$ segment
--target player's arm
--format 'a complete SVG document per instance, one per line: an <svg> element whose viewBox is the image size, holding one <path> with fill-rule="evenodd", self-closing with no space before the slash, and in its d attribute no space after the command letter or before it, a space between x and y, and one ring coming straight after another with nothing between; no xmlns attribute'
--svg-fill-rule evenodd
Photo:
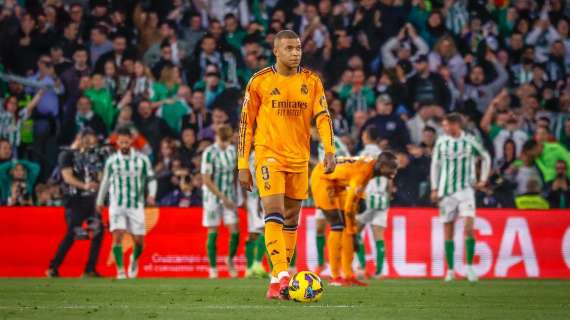
<svg viewBox="0 0 570 320"><path fill-rule="evenodd" d="M430 173L431 194L431 198L432 202L437 202L438 198L438 183L441 166L440 150L441 146L441 140L438 139L434 147L431 164Z"/></svg>
<svg viewBox="0 0 570 320"><path fill-rule="evenodd" d="M324 162L325 168L325 175L333 172L336 164L335 161L335 148L334 135L332 123L330 116L323 86L320 80L317 77L315 87L315 93L313 99L313 118L325 152Z"/></svg>
<svg viewBox="0 0 570 320"><path fill-rule="evenodd" d="M150 206L154 206L156 203L156 196L158 185L154 175L154 171L151 163L148 157L144 156L145 173L147 181L147 186L148 194L146 203Z"/></svg>
<svg viewBox="0 0 570 320"><path fill-rule="evenodd" d="M96 200L96 209L100 214L102 211L102 209L104 201L109 189L110 183L110 179L112 172L111 162L110 161L106 161L105 167L104 169L103 176L99 189Z"/></svg>
<svg viewBox="0 0 570 320"><path fill-rule="evenodd" d="M261 102L260 96L255 87L256 82L253 78L247 86L241 113L241 117L239 127L238 154L238 179L243 188L251 191L253 183L251 173L249 170L249 157L251 150L253 139L253 135L256 119Z"/></svg>
<svg viewBox="0 0 570 320"><path fill-rule="evenodd" d="M474 149L481 158L481 170L479 180L477 184L477 188L483 188L487 183L490 174L491 164L491 157L487 151L475 138L471 138L470 141L471 144Z"/></svg>

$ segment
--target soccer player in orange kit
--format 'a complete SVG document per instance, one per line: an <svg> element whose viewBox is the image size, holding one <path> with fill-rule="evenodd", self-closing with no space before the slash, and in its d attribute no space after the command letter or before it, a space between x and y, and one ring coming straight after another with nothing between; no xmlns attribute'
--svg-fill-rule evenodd
<svg viewBox="0 0 570 320"><path fill-rule="evenodd" d="M255 149L255 160L256 182L260 195L265 214L265 242L273 267L271 281L266 297L270 299L288 299L288 285L290 278L288 271L288 263L294 255L296 245L298 220L302 202L308 196L308 168L310 153L310 134L311 122L315 123L325 150L324 172L333 173L335 166L334 134L322 83L316 74L300 66L302 52L300 39L294 31L284 30L275 35L273 52L276 58L276 64L261 70L252 76L247 87L240 119L238 154L238 178L244 188L251 190L253 183L248 161L252 145Z"/></svg>
<svg viewBox="0 0 570 320"><path fill-rule="evenodd" d="M364 197L364 190L372 177L383 176L393 180L397 170L397 163L395 155L390 152L383 152L377 158L367 157L338 157L335 171L331 174L326 174L322 163L318 164L314 169L311 175L311 190L316 207L324 212L325 217L331 226L327 241L331 274L331 285L336 286L353 285L366 286L366 284L357 280L353 275L352 264L354 253L354 242L353 238L356 233L355 215L359 208L360 202ZM340 277L341 266L344 278Z"/></svg>

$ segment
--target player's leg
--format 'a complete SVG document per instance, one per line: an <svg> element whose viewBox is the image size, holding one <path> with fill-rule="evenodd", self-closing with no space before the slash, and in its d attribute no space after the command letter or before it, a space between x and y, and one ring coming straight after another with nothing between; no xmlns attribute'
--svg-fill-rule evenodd
<svg viewBox="0 0 570 320"><path fill-rule="evenodd" d="M477 281L477 276L473 268L473 261L475 249L474 226L474 217L464 217L464 230L465 238L466 258L467 262L466 273L468 280L472 282Z"/></svg>
<svg viewBox="0 0 570 320"><path fill-rule="evenodd" d="M334 286L339 286L343 284L341 280L341 260L342 238L344 227L344 223L340 209L321 209L331 227L328 235L327 244L331 280L330 284Z"/></svg>
<svg viewBox="0 0 570 320"><path fill-rule="evenodd" d="M316 241L318 264L317 268L315 271L318 275L324 270L325 266L324 252L325 244L325 236L326 226L327 222L321 209L317 209L315 214L316 234Z"/></svg>
<svg viewBox="0 0 570 320"><path fill-rule="evenodd" d="M285 206L284 205L284 194L279 194L262 197L262 203L265 210L265 244L272 266L270 287L266 296L271 299L277 299L281 297L281 282L285 283L290 277L287 270L288 266L285 240L283 231Z"/></svg>
<svg viewBox="0 0 570 320"><path fill-rule="evenodd" d="M143 251L144 245L144 236L146 232L145 227L145 211L143 207L136 209L129 209L127 212L127 231L132 237L134 244L132 252L130 258L130 262L128 270L128 274L129 278L136 278L138 274L139 259Z"/></svg>
<svg viewBox="0 0 570 320"><path fill-rule="evenodd" d="M356 220L357 232L355 238L356 244L358 249L357 251L357 255L360 265L363 270L363 273L365 273L366 267L365 251L365 247L361 236L362 232L367 224L369 224L373 221L374 215L374 210L367 210L356 216Z"/></svg>
<svg viewBox="0 0 570 320"><path fill-rule="evenodd" d="M236 254L239 243L239 225L237 217L237 213L227 209L224 209L224 222L230 233L229 247L227 256L226 263L230 277L234 278L237 277L237 271L234 264L234 258Z"/></svg>
<svg viewBox="0 0 570 320"><path fill-rule="evenodd" d="M209 264L209 278L214 279L218 277L217 262L217 242L218 228L221 222L221 210L223 210L221 204L217 203L216 198L211 195L206 195L203 207L202 226L208 229L206 246Z"/></svg>
<svg viewBox="0 0 570 320"><path fill-rule="evenodd" d="M439 203L440 216L444 224L444 247L447 265L448 269L445 277L445 281L450 281L454 280L455 275L454 270L454 253L455 249L454 238L454 224L457 217L458 209L459 202L452 196L448 196L441 199Z"/></svg>
<svg viewBox="0 0 570 320"><path fill-rule="evenodd" d="M294 255L296 250L297 234L298 224L300 212L302 205L302 200L298 200L285 197L285 223L283 228L283 232L285 241L287 257L288 264L292 265Z"/></svg>
<svg viewBox="0 0 570 320"><path fill-rule="evenodd" d="M123 250L122 243L124 236L126 232L126 229L116 229L112 231L113 243L112 251L114 256L117 273L117 279L126 279L127 277L125 272L123 254Z"/></svg>
<svg viewBox="0 0 570 320"><path fill-rule="evenodd" d="M117 272L117 279L126 279L126 275L124 265L123 253L123 249L122 245L124 236L127 230L127 220L126 213L123 209L111 206L109 209L109 218L110 230L112 234L112 244L113 242L112 250L115 261Z"/></svg>
<svg viewBox="0 0 570 320"><path fill-rule="evenodd" d="M382 274L385 255L384 232L385 228L377 225L373 225L372 229L374 234L376 250L376 263L375 278L380 278Z"/></svg>
<svg viewBox="0 0 570 320"><path fill-rule="evenodd" d="M382 274L385 254L384 235L384 231L387 226L387 218L388 210L375 210L375 213L372 222L371 221L375 241L376 251L376 265L375 278L380 278Z"/></svg>
<svg viewBox="0 0 570 320"><path fill-rule="evenodd" d="M245 277L253 277L254 275L253 270L253 266L255 262L255 251L256 247L255 245L258 237L258 233L248 232L248 236L245 243L246 268ZM249 227L249 222L248 225Z"/></svg>

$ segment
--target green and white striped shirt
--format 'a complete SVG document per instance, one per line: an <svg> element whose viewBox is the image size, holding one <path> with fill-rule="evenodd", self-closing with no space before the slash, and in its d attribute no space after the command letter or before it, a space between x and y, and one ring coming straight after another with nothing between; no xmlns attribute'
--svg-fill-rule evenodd
<svg viewBox="0 0 570 320"><path fill-rule="evenodd" d="M201 168L201 174L207 174L211 175L212 180L216 186L225 196L234 201L236 201L236 192L235 171L237 167L237 155L235 146L233 145L228 146L225 150L221 149L217 144L213 144L204 150L202 157ZM217 198L204 184L203 186L204 203L211 201L212 197ZM215 199L218 201L221 199Z"/></svg>
<svg viewBox="0 0 570 320"><path fill-rule="evenodd" d="M472 187L476 180L476 164L477 158L481 157L482 161L480 181L487 181L490 171L491 159L489 154L475 137L462 131L460 136L456 138L447 135L443 135L438 138L434 148L431 166L431 189L438 189L438 195L440 198Z"/></svg>
<svg viewBox="0 0 570 320"><path fill-rule="evenodd" d="M334 142L336 151L336 155L337 157L346 156L350 156L350 153L346 145L343 143L339 137L335 136L334 138ZM325 152L322 143L319 143L317 148L319 161L323 161L324 160Z"/></svg>
<svg viewBox="0 0 570 320"><path fill-rule="evenodd" d="M373 177L369 182L366 187L365 191L366 197L366 208L376 210L386 210L389 206L390 196L388 190L388 179L385 177ZM364 149L360 151L359 156L366 156L376 158L382 153L381 149L375 144L368 144L364 146Z"/></svg>
<svg viewBox="0 0 570 320"><path fill-rule="evenodd" d="M157 187L152 166L147 156L131 148L131 152L127 155L117 152L113 154L106 160L103 179L101 185L97 198L97 204L102 205L106 195L109 191L109 203L111 207L131 209L138 209L144 207L145 184L148 184L148 188L149 196L156 196Z"/></svg>
<svg viewBox="0 0 570 320"><path fill-rule="evenodd" d="M28 119L29 113L27 108L23 108L18 111L18 120L12 113L5 111L0 108L0 137L8 140L13 147L19 147L21 139L21 134L20 134L23 122Z"/></svg>

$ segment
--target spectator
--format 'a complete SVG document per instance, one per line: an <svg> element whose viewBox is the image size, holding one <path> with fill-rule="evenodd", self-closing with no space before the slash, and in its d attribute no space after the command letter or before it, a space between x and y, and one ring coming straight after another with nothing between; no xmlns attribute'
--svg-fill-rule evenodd
<svg viewBox="0 0 570 320"><path fill-rule="evenodd" d="M133 60L135 56L128 46L128 42L126 36L123 34L118 33L113 36L112 45L112 50L108 52L101 55L97 61L95 68L96 72L102 72L104 71L103 67L106 62L110 61L114 64L116 68L120 68L125 60L129 59Z"/></svg>
<svg viewBox="0 0 570 320"><path fill-rule="evenodd" d="M36 206L52 206L53 204L52 198L49 186L45 184L38 184L35 189L36 200L34 204Z"/></svg>
<svg viewBox="0 0 570 320"><path fill-rule="evenodd" d="M423 104L425 105L420 105L414 117L413 117L406 122L407 129L409 130L411 142L416 145L420 144L423 138L424 133L424 129L428 126L432 128L438 128L441 126L437 123L436 119L442 119L444 114L444 110L440 107L436 105L431 105Z"/></svg>
<svg viewBox="0 0 570 320"><path fill-rule="evenodd" d="M91 59L91 65L94 69L97 64L100 57L108 53L113 51L113 46L112 42L108 40L108 32L107 28L101 25L97 25L92 28L90 35L89 54Z"/></svg>
<svg viewBox="0 0 570 320"><path fill-rule="evenodd" d="M34 109L37 105L43 94L44 90L39 90L34 97L25 108L18 110L18 104L17 97L13 96L8 97L5 101L2 109L0 109L0 138L7 139L10 145L15 147L16 149L20 146L21 138L21 133L23 122L31 116Z"/></svg>
<svg viewBox="0 0 570 320"><path fill-rule="evenodd" d="M101 117L94 112L92 108L92 101L86 96L81 96L77 102L77 111L75 117L66 121L62 129L62 142L67 145L71 143L73 138L81 131L86 128L90 128L97 133L98 137L102 138L106 136L107 129Z"/></svg>
<svg viewBox="0 0 570 320"><path fill-rule="evenodd" d="M8 139L0 138L0 166L8 162L12 161L13 156L12 153L12 147Z"/></svg>
<svg viewBox="0 0 570 320"><path fill-rule="evenodd" d="M226 85L221 79L221 76L216 66L211 65L206 68L205 79L197 82L194 86L194 90L203 90L205 97L205 103L207 110L211 111L214 103L219 96L224 92Z"/></svg>
<svg viewBox="0 0 570 320"><path fill-rule="evenodd" d="M106 87L104 76L99 73L95 73L91 78L92 87L86 90L85 91L85 96L88 97L91 102L93 112L101 118L106 128L106 132L111 132L115 122L116 115L118 114L118 110L115 105L111 91Z"/></svg>
<svg viewBox="0 0 570 320"><path fill-rule="evenodd" d="M425 55L429 53L429 48L422 38L418 36L416 30L412 24L408 23L399 31L398 36L390 39L382 46L382 61L384 68L394 68L399 61L415 61L421 55Z"/></svg>
<svg viewBox="0 0 570 320"><path fill-rule="evenodd" d="M0 165L0 202L10 205L31 205L32 196L35 184L39 175L40 169L38 164L25 160L18 160L20 161L6 162Z"/></svg>
<svg viewBox="0 0 570 320"><path fill-rule="evenodd" d="M453 81L461 91L463 89L464 79L467 73L467 67L464 60L458 52L453 38L449 36L444 36L438 40L434 47L434 50L428 55L429 67L432 72L437 72L440 66L446 66L449 70L452 76Z"/></svg>
<svg viewBox="0 0 570 320"><path fill-rule="evenodd" d="M340 89L339 96L345 106L346 113L349 117L357 111L362 111L367 112L371 110L374 104L374 94L371 88L365 84L365 75L363 70L353 70L351 83L345 85Z"/></svg>
<svg viewBox="0 0 570 320"><path fill-rule="evenodd" d="M177 27L175 22L171 20L165 20L160 25L160 30L161 42L154 44L144 55L144 60L147 65L154 66L159 61L161 45L162 43L166 43L171 47L172 63L176 65L180 65L181 61L185 59L189 54L187 43L182 40L179 40L177 36Z"/></svg>
<svg viewBox="0 0 570 320"><path fill-rule="evenodd" d="M450 93L440 75L430 71L428 63L428 57L425 55L420 55L413 64L417 73L407 81L407 86L409 90L409 96L410 101L408 105L413 107L416 111L420 105L436 105L445 109L449 108L450 97Z"/></svg>
<svg viewBox="0 0 570 320"><path fill-rule="evenodd" d="M61 80L66 90L65 101L63 109L64 115L64 121L72 118L75 112L75 106L82 93L80 85L82 77L87 77L91 74L91 69L88 64L88 52L85 47L79 46L74 49L73 56L73 66L64 71L61 76Z"/></svg>
<svg viewBox="0 0 570 320"><path fill-rule="evenodd" d="M182 28L183 39L188 45L188 52L191 56L194 53L195 49L201 38L205 35L206 31L203 27L202 20L202 16L197 13L192 13L188 21L188 27Z"/></svg>
<svg viewBox="0 0 570 320"><path fill-rule="evenodd" d="M160 147L155 167L155 174L158 184L158 190L157 199L160 199L175 189L179 182L176 176L176 170L181 168L181 162L176 153L174 141L170 138L165 138L161 140Z"/></svg>
<svg viewBox="0 0 570 320"><path fill-rule="evenodd" d="M151 102L147 100L142 100L138 105L138 117L135 118L135 125L138 130L148 141L152 149L152 152L155 158L159 154L160 146L160 142L163 138L172 136L170 129L164 120L155 116L152 112Z"/></svg>
<svg viewBox="0 0 570 320"><path fill-rule="evenodd" d="M378 128L380 137L380 148L384 150L389 149L396 149L400 150L410 144L410 140L408 130L405 123L393 112L393 105L389 96L379 96L376 101L376 115L368 120L363 127L365 128L370 125L374 125Z"/></svg>
<svg viewBox="0 0 570 320"><path fill-rule="evenodd" d="M494 98L506 84L508 80L508 74L504 66L497 62L496 57L493 53L487 53L487 60L491 61L497 73L496 79L492 80L486 78L485 71L481 65L471 66L469 77L469 80L465 86L463 97L463 101L471 100L474 102L479 112L484 113L486 108Z"/></svg>
<svg viewBox="0 0 570 320"><path fill-rule="evenodd" d="M192 162L192 158L196 155L197 143L197 137L195 129L191 127L187 127L182 130L181 137L181 141L182 143L179 150L179 154L182 162L182 165L187 168L191 171L198 168L194 166Z"/></svg>
<svg viewBox="0 0 570 320"><path fill-rule="evenodd" d="M170 193L162 198L160 202L160 206L165 206L185 208L201 205L201 200L200 195L198 191L192 183L192 178L187 169L183 169L178 172L180 183L178 187Z"/></svg>
<svg viewBox="0 0 570 320"><path fill-rule="evenodd" d="M534 185L541 189L545 180L542 172L536 160L540 154L541 149L539 144L533 140L528 140L523 146L519 160L515 161L506 172L507 176L506 176L515 187L514 195L518 196L530 193L528 189L529 185L531 185L530 181L534 181Z"/></svg>
<svg viewBox="0 0 570 320"><path fill-rule="evenodd" d="M548 183L546 187L547 199L551 208L557 208L564 209L569 208L570 204L570 180L568 177L568 168L566 162L559 160L556 164L556 178L552 182Z"/></svg>
<svg viewBox="0 0 570 320"><path fill-rule="evenodd" d="M524 194L520 195L515 198L516 208L519 209L525 209L544 210L549 209L549 204L547 200L541 195L541 190L539 181L535 180L529 180L526 188L528 192Z"/></svg>
<svg viewBox="0 0 570 320"><path fill-rule="evenodd" d="M570 165L570 153L563 146L556 142L549 142L550 132L548 128L544 127L538 127L536 131L535 138L541 149L537 162L547 183L555 179L556 175L556 164L558 161L562 161L566 162L567 166Z"/></svg>

